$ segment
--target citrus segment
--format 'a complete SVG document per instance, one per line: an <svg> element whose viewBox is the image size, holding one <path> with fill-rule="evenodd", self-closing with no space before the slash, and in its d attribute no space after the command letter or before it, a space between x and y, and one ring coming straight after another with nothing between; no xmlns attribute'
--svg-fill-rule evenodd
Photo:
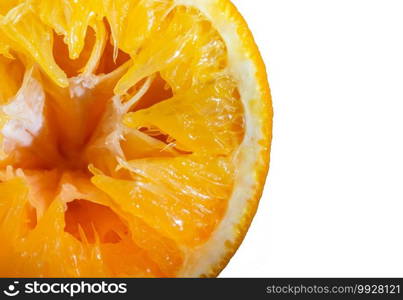
<svg viewBox="0 0 403 300"><path fill-rule="evenodd" d="M206 86L200 86L190 91L179 94L172 98L154 105L149 108L127 114L124 119L124 124L132 128L156 128L172 137L178 147L193 152L205 152L215 154L230 154L241 141L243 132L243 119L242 108L236 95L236 86L231 80L224 78L211 83ZM189 99L197 99L197 101L189 101Z"/></svg>
<svg viewBox="0 0 403 300"><path fill-rule="evenodd" d="M181 244L198 245L208 238L223 215L226 207L226 200L232 191L231 168L226 158L191 157L162 158L144 159L129 162L123 166L133 172L134 180L119 180L100 175L94 177L92 181L97 187L105 192L125 211L144 220L147 224Z"/></svg>
<svg viewBox="0 0 403 300"><path fill-rule="evenodd" d="M0 27L2 31L12 43L11 46L29 56L31 60L33 60L39 64L45 72L61 86L67 86L68 84L67 79L65 74L55 62L52 54L53 44L53 34L52 30L41 22L36 15L32 12L27 4L23 3L10 10L6 16L0 18Z"/></svg>

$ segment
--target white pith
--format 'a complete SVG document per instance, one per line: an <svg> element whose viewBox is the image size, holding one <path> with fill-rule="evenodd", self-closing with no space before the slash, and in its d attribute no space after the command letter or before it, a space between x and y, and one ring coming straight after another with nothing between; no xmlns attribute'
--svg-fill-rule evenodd
<svg viewBox="0 0 403 300"><path fill-rule="evenodd" d="M230 73L237 81L244 108L245 132L245 137L237 152L236 158L237 172L232 196L229 200L226 215L207 243L188 255L184 269L180 272L180 276L187 277L197 277L210 274L215 271L210 267L220 265L229 251L234 251L229 247L236 247L239 230L238 226L248 209L248 203L251 199L251 192L256 190L257 179L256 166L261 158L262 146L258 143L266 136L260 119L255 116L257 111L265 110L264 102L258 101L264 98L261 88L256 80L257 67L248 55L249 51L238 34L237 24L229 22L231 18L226 11L218 10L221 0L207 0L203 1L193 0L175 0L179 5L192 6L200 10L213 25L226 43L228 54L228 62Z"/></svg>
<svg viewBox="0 0 403 300"><path fill-rule="evenodd" d="M33 141L34 137L38 134L42 127L43 123L43 114L45 94L40 83L32 77L32 68L26 72L24 80L23 86L12 101L7 105L1 107L2 111L9 119L2 129L1 132L4 138L3 148L9 148L8 151L12 151L13 147L21 146L25 147L30 146Z"/></svg>

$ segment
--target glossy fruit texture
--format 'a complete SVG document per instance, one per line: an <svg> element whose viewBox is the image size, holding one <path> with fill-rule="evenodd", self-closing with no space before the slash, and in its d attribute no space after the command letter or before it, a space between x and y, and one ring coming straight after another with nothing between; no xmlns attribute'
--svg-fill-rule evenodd
<svg viewBox="0 0 403 300"><path fill-rule="evenodd" d="M225 266L243 238L257 207L268 169L272 117L269 91L264 65L245 22L230 2L225 0L2 0L0 6L0 239L0 276L17 277L115 277L141 277L214 276Z"/></svg>

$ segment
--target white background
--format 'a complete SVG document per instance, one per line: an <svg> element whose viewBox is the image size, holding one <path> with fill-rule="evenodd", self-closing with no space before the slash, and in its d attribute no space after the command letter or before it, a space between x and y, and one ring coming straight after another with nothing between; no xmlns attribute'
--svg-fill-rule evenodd
<svg viewBox="0 0 403 300"><path fill-rule="evenodd" d="M357 276L403 276L403 16L403 0L233 0L250 25L267 65L275 112L271 167L267 185L258 212L243 244L220 277Z"/></svg>

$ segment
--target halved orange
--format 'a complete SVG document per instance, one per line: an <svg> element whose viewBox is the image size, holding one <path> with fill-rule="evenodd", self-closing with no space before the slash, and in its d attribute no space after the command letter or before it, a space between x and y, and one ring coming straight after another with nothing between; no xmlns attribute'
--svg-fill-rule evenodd
<svg viewBox="0 0 403 300"><path fill-rule="evenodd" d="M271 100L263 62L247 25L235 8L228 0L2 0L0 6L0 233L0 275L12 277L111 277L192 277L217 275L227 263L241 242L255 213L268 170L272 122Z"/></svg>

